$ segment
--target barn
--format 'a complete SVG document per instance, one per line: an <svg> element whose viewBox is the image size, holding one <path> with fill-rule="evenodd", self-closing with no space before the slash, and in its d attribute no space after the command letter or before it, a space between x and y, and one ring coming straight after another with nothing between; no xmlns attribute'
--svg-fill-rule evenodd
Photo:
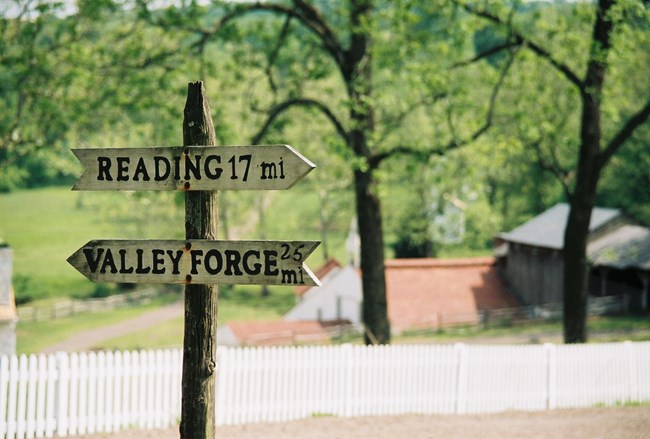
<svg viewBox="0 0 650 439"><path fill-rule="evenodd" d="M397 333L415 328L432 328L463 323L477 323L485 311L519 306L517 302L507 291L495 268L495 259L490 257L454 259L421 258L415 259L394 259L385 261L388 312L392 330ZM354 325L360 326L362 299L360 271L350 265L344 266L328 261L320 271L322 286L296 290L299 303L282 318L291 321L315 320L325 322L335 320L348 321Z"/></svg>
<svg viewBox="0 0 650 439"><path fill-rule="evenodd" d="M562 303L563 265L562 257L564 234L570 206L565 203L559 203L511 231L497 236L495 253L499 259L499 264L511 292L525 305L542 305ZM650 269L650 231L624 215L619 209L596 207L592 211L587 252L590 267L589 290L591 297L610 296L634 307L648 309L648 273Z"/></svg>

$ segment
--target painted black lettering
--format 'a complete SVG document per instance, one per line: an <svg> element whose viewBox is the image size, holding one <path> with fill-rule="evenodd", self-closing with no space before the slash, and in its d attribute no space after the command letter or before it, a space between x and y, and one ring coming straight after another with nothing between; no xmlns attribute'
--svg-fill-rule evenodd
<svg viewBox="0 0 650 439"><path fill-rule="evenodd" d="M274 163L261 162L260 164L261 168L261 174L262 172L261 178L262 180L269 179L273 179L277 178L277 173L276 164Z"/></svg>
<svg viewBox="0 0 650 439"><path fill-rule="evenodd" d="M201 260L198 258L203 255L203 251L201 250L192 250L190 251L191 257L191 274L195 274L194 275L198 274L197 266L201 265Z"/></svg>
<svg viewBox="0 0 650 439"><path fill-rule="evenodd" d="M180 270L179 267L181 258L183 254L183 250L177 250L175 255L174 257L174 252L171 250L167 250L167 253L169 257L173 264L172 273L176 275L180 274Z"/></svg>
<svg viewBox="0 0 650 439"><path fill-rule="evenodd" d="M279 270L277 268L277 260L278 252L274 250L264 250L264 275L269 276L275 276L279 274Z"/></svg>
<svg viewBox="0 0 650 439"><path fill-rule="evenodd" d="M252 154L247 154L239 157L239 163L244 162L246 163L243 177L243 181L247 181L248 176L252 158Z"/></svg>
<svg viewBox="0 0 650 439"><path fill-rule="evenodd" d="M218 274L221 270L223 266L223 259L222 255L219 251L215 249L210 249L206 254L204 263L206 270L209 274L214 275ZM216 263L216 266L212 266L211 262L211 258L215 259Z"/></svg>
<svg viewBox="0 0 650 439"><path fill-rule="evenodd" d="M127 251L125 249L121 249L119 250L120 258L120 268L119 272L122 274L128 274L133 272L134 268L132 267L126 268L126 255Z"/></svg>
<svg viewBox="0 0 650 439"><path fill-rule="evenodd" d="M86 260L89 268L92 273L95 273L102 255L104 252L103 248L97 248L97 254L96 258L93 258L93 248L83 248L83 252L86 257Z"/></svg>
<svg viewBox="0 0 650 439"><path fill-rule="evenodd" d="M152 249L153 263L152 274L164 274L166 271L165 266L165 262L163 257L165 253L165 251L161 249Z"/></svg>
<svg viewBox="0 0 650 439"><path fill-rule="evenodd" d="M239 263L241 262L241 257L238 251L232 250L225 250L226 264L226 269L223 274L230 275L238 275L238 276L243 274L239 267Z"/></svg>
<svg viewBox="0 0 650 439"><path fill-rule="evenodd" d="M244 272L249 275L257 275L261 273L262 264L258 262L254 263L251 267L249 260L251 257L255 257L258 261L260 258L260 252L256 250L249 250L244 253L242 260L242 264Z"/></svg>
<svg viewBox="0 0 650 439"><path fill-rule="evenodd" d="M111 159L108 157L97 157L98 163L98 175L97 180L102 181L106 180L107 181L114 181L110 173L111 163Z"/></svg>
<svg viewBox="0 0 650 439"><path fill-rule="evenodd" d="M150 272L152 268L148 266L144 266L143 256L144 250L142 249L136 249L137 259L137 266L135 272L138 274L146 274Z"/></svg>
<svg viewBox="0 0 650 439"><path fill-rule="evenodd" d="M282 284L298 284L297 275L295 271L295 270L288 269L286 269L281 270L282 275L281 280Z"/></svg>
<svg viewBox="0 0 650 439"><path fill-rule="evenodd" d="M185 157L185 180L190 180L190 171L193 175L195 180L201 180L200 166L201 156L196 154L195 158L196 162L194 163L190 157L187 154Z"/></svg>
<svg viewBox="0 0 650 439"><path fill-rule="evenodd" d="M155 170L154 177L155 181L162 181L168 178L171 172L171 166L169 161L166 157L156 156L153 158L154 162L154 172ZM164 165L164 171L161 166L161 165Z"/></svg>
<svg viewBox="0 0 650 439"><path fill-rule="evenodd" d="M145 164L144 158L140 157L137 164L135 172L133 178L134 181L139 181L142 176L142 181L150 181L150 177Z"/></svg>
<svg viewBox="0 0 650 439"><path fill-rule="evenodd" d="M300 250L301 249L305 247L305 244L299 244L294 250L292 259L297 262L299 262L302 260L303 256Z"/></svg>
<svg viewBox="0 0 650 439"><path fill-rule="evenodd" d="M174 165L174 178L175 180L179 180L181 179L180 174L180 163L181 157L179 156L175 156L173 157Z"/></svg>
<svg viewBox="0 0 650 439"><path fill-rule="evenodd" d="M215 160L217 164L221 164L221 157L217 155L210 155L206 157L204 166L205 170L205 174L207 178L215 180L220 178L223 171L222 168L215 165L213 168L210 168L210 163Z"/></svg>
<svg viewBox="0 0 650 439"><path fill-rule="evenodd" d="M231 165L231 176L230 178L234 180L239 178L238 177L236 171L235 160L235 156L232 156L228 161Z"/></svg>
<svg viewBox="0 0 650 439"><path fill-rule="evenodd" d="M100 273L105 274L107 268L110 268L110 272L114 274L118 272L112 253L111 249L107 249L106 252L100 271Z"/></svg>
<svg viewBox="0 0 650 439"><path fill-rule="evenodd" d="M284 243L280 245L283 250L281 257L282 260L285 260L290 258L290 252L289 254L290 248L289 244Z"/></svg>
<svg viewBox="0 0 650 439"><path fill-rule="evenodd" d="M129 179L128 173L129 169L130 157L116 157L117 167L117 181L128 181Z"/></svg>

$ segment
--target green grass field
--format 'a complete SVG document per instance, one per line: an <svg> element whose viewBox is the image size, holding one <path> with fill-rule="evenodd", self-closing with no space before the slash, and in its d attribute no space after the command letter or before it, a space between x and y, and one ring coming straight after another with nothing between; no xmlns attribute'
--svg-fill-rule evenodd
<svg viewBox="0 0 650 439"><path fill-rule="evenodd" d="M182 204L175 200L176 193L75 192L66 187L59 187L17 191L0 195L0 240L10 245L14 252L14 286L19 304L28 300L43 300L60 297L88 297L97 289L105 288L87 280L66 262L66 258L91 239L182 239L184 232ZM318 229L318 198L309 191L297 189L291 197L284 192L274 192L270 197L273 203L267 211L264 230L258 226L258 214L251 206L255 201L249 195L230 200L230 229L235 229L242 224L252 224L244 228L236 239L321 239ZM342 260L346 257L344 244L351 213L346 208L338 223L346 224L328 235L330 256L334 255ZM323 246L310 257L308 264L315 269L323 262L325 255Z"/></svg>
<svg viewBox="0 0 650 439"><path fill-rule="evenodd" d="M12 247L14 252L14 285L18 301L30 297L36 299L61 296L88 296L93 290L93 285L66 263L66 258L92 237L116 236L115 230L94 211L77 207L80 194L61 188L48 188L46 189L19 191L0 195L0 238Z"/></svg>

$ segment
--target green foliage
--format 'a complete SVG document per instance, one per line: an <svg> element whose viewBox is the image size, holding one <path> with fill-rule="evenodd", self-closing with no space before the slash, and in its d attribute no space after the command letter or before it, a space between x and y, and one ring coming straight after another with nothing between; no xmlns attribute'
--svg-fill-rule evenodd
<svg viewBox="0 0 650 439"><path fill-rule="evenodd" d="M117 1L79 1L77 16L64 17L57 2L41 2L39 15L0 18L0 191L18 191L1 199L0 234L15 247L20 301L59 293L92 295L93 287L67 268L64 258L86 240L106 235L124 238L173 238L182 236L182 195L153 193L61 195L56 191L21 192L16 189L69 183L81 170L69 151L71 147L178 145L181 140L182 111L188 80L204 79L220 144L249 144L275 104L291 98L306 97L324 103L348 130L350 105L341 75L313 31L290 19L269 13L248 14L231 21L214 36L203 40L224 14L242 6L228 3L204 6L184 1L182 6L158 9L150 2L138 2L132 10ZM579 115L576 111L579 93L550 63L524 48L519 49L497 100L491 129L477 141L442 156L404 155L384 161L376 174L383 203L388 245L399 241L424 246L429 242L442 254L489 252L493 234L510 229L565 197L562 185L539 164L554 161L570 172L575 166ZM397 2L376 1L374 21L362 24L372 33L373 93L367 100L375 109L375 129L367 145L375 152L388 152L399 145L422 151L464 139L484 123L492 89L507 58L505 51L458 68L456 64L507 40L507 30L470 15L451 2L402 0ZM220 225L223 235L235 239L262 237L283 239L300 231L301 236L325 241L313 260L333 256L345 260L344 241L354 214L352 171L369 168L369 160L355 155L321 111L299 107L278 116L262 141L270 143L290 143L319 166L290 192L259 194L222 193ZM619 3L611 17L619 26L614 37L605 92L603 125L607 139L618 130L649 92L650 32L647 7L635 0ZM579 73L585 68L594 13L593 3L509 3L487 2L492 12L511 19L510 24ZM647 129L643 129L612 160L599 187L598 204L617 207L649 223ZM446 243L431 222L449 202L463 207L465 233L461 242ZM349 44L347 2L314 1L342 44ZM51 242L47 254L38 254L46 235ZM54 228L48 228L33 218L45 217ZM79 231L73 240L65 228Z"/></svg>
<svg viewBox="0 0 650 439"><path fill-rule="evenodd" d="M613 158L602 179L597 200L598 204L620 208L629 215L646 225L650 225L650 153L646 139L650 138L650 131L646 128L639 131L638 136L633 139Z"/></svg>

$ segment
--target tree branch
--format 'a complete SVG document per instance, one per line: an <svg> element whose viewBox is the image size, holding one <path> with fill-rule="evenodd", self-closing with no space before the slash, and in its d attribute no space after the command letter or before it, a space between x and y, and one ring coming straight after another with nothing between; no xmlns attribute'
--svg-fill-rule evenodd
<svg viewBox="0 0 650 439"><path fill-rule="evenodd" d="M415 148L407 145L401 145L393 148L389 151L381 152L371 157L368 163L373 167L377 167L384 160L394 155L401 154L414 156L423 159L428 159L433 156L441 156L452 150L468 144L476 140L488 130L492 126L495 105L498 94L505 80L506 75L514 61L517 51L513 51L506 62L492 91L489 101L489 105L486 117L485 123L475 131L467 138L462 140L457 140L453 139L445 145L426 149Z"/></svg>
<svg viewBox="0 0 650 439"><path fill-rule="evenodd" d="M327 117L334 126L337 132L346 143L348 140L348 134L344 127L328 106L317 100L305 98L298 98L296 99L290 99L275 106L269 110L269 114L266 121L260 130L252 139L252 144L258 144L265 135L275 120L283 113L293 107L311 107L317 109Z"/></svg>
<svg viewBox="0 0 650 439"><path fill-rule="evenodd" d="M279 54L281 48L288 34L292 17L287 15L279 36L277 43L272 51L269 55L267 60L267 64L265 68L265 72L269 81L269 85L274 94L278 93L277 92L277 86L273 77L272 68Z"/></svg>
<svg viewBox="0 0 650 439"><path fill-rule="evenodd" d="M540 168L544 171L551 173L561 184L568 199L570 195L570 187L569 185L572 174L570 171L560 166L557 156L551 151L551 161L546 160L543 153L540 140L536 140L532 144L533 149L535 150Z"/></svg>
<svg viewBox="0 0 650 439"><path fill-rule="evenodd" d="M582 92L584 91L584 83L572 70L568 65L554 58L550 52L512 28L510 24L504 21L499 17L483 9L479 9L463 1L453 0L467 11L472 14L490 21L497 25L508 29L514 41L513 45L519 45L527 47L534 53L551 64L557 70L563 75Z"/></svg>
<svg viewBox="0 0 650 439"><path fill-rule="evenodd" d="M510 41L510 40L504 43L485 50L477 54L473 57L469 59L460 61L452 64L451 68L453 69L463 67L472 64L497 53L503 50L507 50L521 45L521 41Z"/></svg>
<svg viewBox="0 0 650 439"><path fill-rule="evenodd" d="M598 157L599 167L601 170L627 139L632 136L632 135L636 129L650 118L650 98L640 110L627 120L627 122L609 142L603 151L601 151Z"/></svg>
<svg viewBox="0 0 650 439"><path fill-rule="evenodd" d="M201 35L199 39L194 44L194 46L200 46L205 44L212 36L216 34L227 24L233 20L252 12L268 12L278 14L297 19L301 24L315 34L322 43L325 49L332 57L341 70L345 60L345 51L324 17L319 13L317 9L305 2L300 0L294 0L294 7L290 7L280 4L264 2L256 2L237 7L222 17L216 24L212 30L208 30L200 31Z"/></svg>
<svg viewBox="0 0 650 439"><path fill-rule="evenodd" d="M431 96L426 96L412 103L405 109L392 117L388 117L382 118L382 123L378 124L383 127L384 127L383 132L378 138L375 144L380 145L396 127L399 127L407 117L418 109L426 105L430 105L447 97L447 93L438 93Z"/></svg>

